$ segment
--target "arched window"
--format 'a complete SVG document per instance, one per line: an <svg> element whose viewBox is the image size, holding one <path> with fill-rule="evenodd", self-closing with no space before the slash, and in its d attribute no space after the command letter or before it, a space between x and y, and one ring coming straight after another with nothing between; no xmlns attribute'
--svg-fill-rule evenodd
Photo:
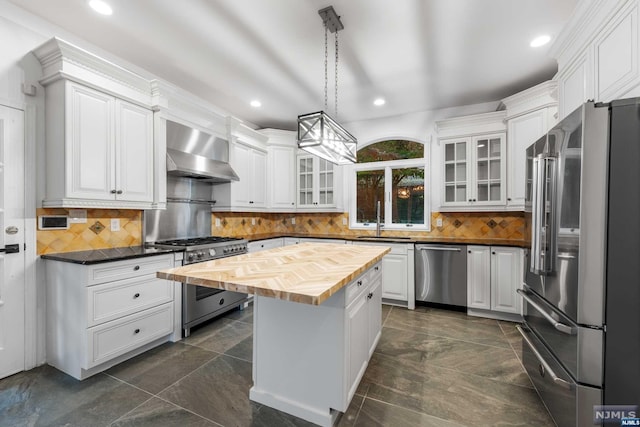
<svg viewBox="0 0 640 427"><path fill-rule="evenodd" d="M405 140L386 140L365 146L358 151L358 163L353 166L354 171L350 212L350 220L352 228L375 228L377 223L378 201L380 206L380 223L385 229L406 230L417 229L428 230L430 225L430 214L427 201L427 166L424 143Z"/></svg>

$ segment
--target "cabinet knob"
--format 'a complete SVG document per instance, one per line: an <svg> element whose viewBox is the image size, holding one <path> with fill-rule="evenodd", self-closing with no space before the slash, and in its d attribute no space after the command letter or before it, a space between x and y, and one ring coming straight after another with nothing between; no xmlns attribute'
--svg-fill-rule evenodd
<svg viewBox="0 0 640 427"><path fill-rule="evenodd" d="M134 330L134 334L136 334L140 333L140 329L138 328Z"/></svg>
<svg viewBox="0 0 640 427"><path fill-rule="evenodd" d="M293 202L291 203L292 207L295 203Z"/></svg>
<svg viewBox="0 0 640 427"><path fill-rule="evenodd" d="M473 252L470 250L468 250L468 253L470 254Z"/></svg>
<svg viewBox="0 0 640 427"><path fill-rule="evenodd" d="M362 284L362 280L358 280L357 283L358 286L361 286Z"/></svg>
<svg viewBox="0 0 640 427"><path fill-rule="evenodd" d="M377 271L379 270L379 266L375 266L374 268L376 272Z"/></svg>
<svg viewBox="0 0 640 427"><path fill-rule="evenodd" d="M367 299L371 299L373 295L373 293L371 292L367 295Z"/></svg>
<svg viewBox="0 0 640 427"><path fill-rule="evenodd" d="M113 189L109 192L112 194L116 194L116 190L114 189Z"/></svg>
<svg viewBox="0 0 640 427"><path fill-rule="evenodd" d="M493 251L492 254L495 255L497 253Z"/></svg>
<svg viewBox="0 0 640 427"><path fill-rule="evenodd" d="M134 266L133 270L136 271L137 271L141 268L139 267L141 266L138 265Z"/></svg>
<svg viewBox="0 0 640 427"><path fill-rule="evenodd" d="M221 298L219 302L219 305L223 305L225 300L223 299L225 298Z"/></svg>
<svg viewBox="0 0 640 427"><path fill-rule="evenodd" d="M135 299L140 297L140 293L135 293L133 297Z"/></svg>
<svg viewBox="0 0 640 427"><path fill-rule="evenodd" d="M472 199L468 199L468 202L472 202Z"/></svg>
<svg viewBox="0 0 640 427"><path fill-rule="evenodd" d="M507 201L511 201L512 199L511 198L507 198Z"/></svg>
<svg viewBox="0 0 640 427"><path fill-rule="evenodd" d="M117 189L116 194L123 194L123 191L122 190L118 190Z"/></svg>

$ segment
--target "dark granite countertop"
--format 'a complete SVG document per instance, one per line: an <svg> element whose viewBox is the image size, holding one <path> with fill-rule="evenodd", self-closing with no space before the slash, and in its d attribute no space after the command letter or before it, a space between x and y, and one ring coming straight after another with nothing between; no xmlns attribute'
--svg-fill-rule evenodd
<svg viewBox="0 0 640 427"><path fill-rule="evenodd" d="M40 256L44 259L88 265L150 256L161 254L174 252L174 250L167 249L149 248L142 246L133 246L131 247L125 247L106 249L101 249L82 251L52 254L45 254Z"/></svg>
<svg viewBox="0 0 640 427"><path fill-rule="evenodd" d="M391 235L378 238L373 236L359 235L319 234L289 233L264 233L246 236L247 241L256 241L283 237L302 238L335 239L349 240L354 242L358 241L396 243L410 243L414 244L423 243L446 244L492 245L519 247L529 247L524 240L503 239L495 238L473 238L451 237L400 236L395 236Z"/></svg>

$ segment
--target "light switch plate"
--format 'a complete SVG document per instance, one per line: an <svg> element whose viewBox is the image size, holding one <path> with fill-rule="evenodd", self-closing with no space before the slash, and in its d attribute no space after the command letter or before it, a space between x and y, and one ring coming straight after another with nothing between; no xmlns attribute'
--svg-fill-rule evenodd
<svg viewBox="0 0 640 427"><path fill-rule="evenodd" d="M252 218L251 220L251 224L254 225L256 224L255 218Z"/></svg>
<svg viewBox="0 0 640 427"><path fill-rule="evenodd" d="M443 223L442 218L437 218L436 223L437 227L442 227Z"/></svg>
<svg viewBox="0 0 640 427"><path fill-rule="evenodd" d="M291 218L291 224L295 225L296 223L295 218Z"/></svg>
<svg viewBox="0 0 640 427"><path fill-rule="evenodd" d="M347 225L347 220L348 219L344 218L342 220L342 225Z"/></svg>
<svg viewBox="0 0 640 427"><path fill-rule="evenodd" d="M115 231L120 231L120 219L118 218L112 218L110 221L110 225L111 231L117 232Z"/></svg>
<svg viewBox="0 0 640 427"><path fill-rule="evenodd" d="M220 227L221 225L221 223L220 218L215 218L215 225L216 227Z"/></svg>

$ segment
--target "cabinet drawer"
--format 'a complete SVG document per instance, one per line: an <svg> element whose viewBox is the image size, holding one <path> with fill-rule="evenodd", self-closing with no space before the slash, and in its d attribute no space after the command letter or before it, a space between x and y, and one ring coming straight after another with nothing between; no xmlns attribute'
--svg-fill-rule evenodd
<svg viewBox="0 0 640 427"><path fill-rule="evenodd" d="M88 326L90 327L168 302L173 301L173 282L156 278L154 274L145 276L87 287L87 312Z"/></svg>
<svg viewBox="0 0 640 427"><path fill-rule="evenodd" d="M173 324L173 303L168 303L120 319L87 329L86 344L86 355L83 368L88 369L98 365L171 333Z"/></svg>
<svg viewBox="0 0 640 427"><path fill-rule="evenodd" d="M369 282L368 272L365 272L349 284L346 289L345 296L346 300L344 305L347 306L366 290L368 288Z"/></svg>
<svg viewBox="0 0 640 427"><path fill-rule="evenodd" d="M167 255L144 257L121 261L99 264L89 267L88 278L88 284L89 286L101 283L141 276L153 273L154 274L159 270L173 267L173 254L165 254Z"/></svg>
<svg viewBox="0 0 640 427"><path fill-rule="evenodd" d="M368 278L369 282L370 283L374 282L382 273L382 262L380 261L370 268L370 269L367 274L368 274Z"/></svg>

